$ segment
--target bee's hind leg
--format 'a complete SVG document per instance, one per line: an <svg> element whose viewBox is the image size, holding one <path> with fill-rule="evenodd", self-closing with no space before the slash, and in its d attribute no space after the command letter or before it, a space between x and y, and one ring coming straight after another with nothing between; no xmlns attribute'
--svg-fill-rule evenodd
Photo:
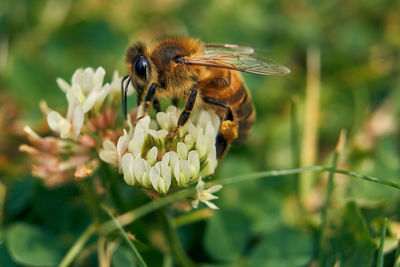
<svg viewBox="0 0 400 267"><path fill-rule="evenodd" d="M232 141L238 138L238 123L234 120L232 110L228 104L213 98L207 97L203 97L203 101L206 103L227 109L226 110L225 118L221 122L219 133L216 138L216 142L217 158L220 159L222 158L229 148Z"/></svg>

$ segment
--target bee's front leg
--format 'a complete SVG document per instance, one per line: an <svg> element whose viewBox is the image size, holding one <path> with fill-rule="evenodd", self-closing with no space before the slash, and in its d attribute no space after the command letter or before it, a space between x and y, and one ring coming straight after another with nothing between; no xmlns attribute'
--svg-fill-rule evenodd
<svg viewBox="0 0 400 267"><path fill-rule="evenodd" d="M158 99L154 99L152 103L154 109L155 109L157 113L161 111L160 108L160 103Z"/></svg>
<svg viewBox="0 0 400 267"><path fill-rule="evenodd" d="M146 116L149 108L150 106L153 102L156 91L157 85L154 83L153 83L148 90L144 100L143 107L143 113L141 117L137 119L139 120ZM158 101L157 99L156 101Z"/></svg>
<svg viewBox="0 0 400 267"><path fill-rule="evenodd" d="M193 89L190 94L186 102L184 111L182 111L178 120L178 122L177 126L174 131L169 134L168 137L172 138L173 137L176 135L180 127L184 125L188 120L192 111L196 100L197 94L198 93L197 89Z"/></svg>
<svg viewBox="0 0 400 267"><path fill-rule="evenodd" d="M123 115L125 120L127 120L127 93L129 84L131 80L132 79L128 76L130 75L126 75L121 81L121 100ZM124 87L124 84L125 80L127 80L128 78L128 81Z"/></svg>

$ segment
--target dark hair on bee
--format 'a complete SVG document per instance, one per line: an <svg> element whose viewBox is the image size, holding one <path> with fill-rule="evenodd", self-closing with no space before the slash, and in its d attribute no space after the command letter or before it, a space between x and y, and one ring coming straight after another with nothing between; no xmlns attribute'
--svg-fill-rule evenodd
<svg viewBox="0 0 400 267"><path fill-rule="evenodd" d="M133 62L138 55L139 53L143 54L143 51L144 47L142 43L138 42L132 46L128 48L126 55L126 62L130 62L133 63Z"/></svg>

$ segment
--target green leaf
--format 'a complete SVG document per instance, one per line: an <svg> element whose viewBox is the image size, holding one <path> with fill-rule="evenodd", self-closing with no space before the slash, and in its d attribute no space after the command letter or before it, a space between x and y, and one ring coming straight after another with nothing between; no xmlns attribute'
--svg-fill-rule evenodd
<svg viewBox="0 0 400 267"><path fill-rule="evenodd" d="M59 263L65 251L62 245L58 242L57 238L50 233L39 228L25 223L16 223L8 229L6 236L7 236L7 247L13 259L20 264L35 266L53 266Z"/></svg>
<svg viewBox="0 0 400 267"><path fill-rule="evenodd" d="M213 257L214 259L222 261L233 261L239 258L247 244L250 230L250 222L243 213L233 210L220 210L209 220L207 226L205 234L205 248L209 255Z"/></svg>
<svg viewBox="0 0 400 267"><path fill-rule="evenodd" d="M303 266L310 262L313 256L313 243L311 237L304 233L298 230L289 228L281 228L266 236L264 240L257 245L250 254L249 262L249 266L270 266L274 267L283 266Z"/></svg>
<svg viewBox="0 0 400 267"><path fill-rule="evenodd" d="M14 267L18 266L12 259L7 250L5 245L4 238L4 233L0 231L0 266Z"/></svg>
<svg viewBox="0 0 400 267"><path fill-rule="evenodd" d="M354 202L350 202L346 206L343 212L337 216L338 221L336 221L326 233L327 242L324 242L324 248L328 256L325 265L329 265L340 261L341 266L372 266L375 259L376 246L369 234L366 224L358 207Z"/></svg>
<svg viewBox="0 0 400 267"><path fill-rule="evenodd" d="M130 266L134 267L137 266L135 258L132 252L128 249L122 246L119 246L117 250L113 253L112 260L112 267L119 267Z"/></svg>
<svg viewBox="0 0 400 267"><path fill-rule="evenodd" d="M34 192L34 188L37 183L37 179L30 177L25 177L16 181L11 185L9 189L8 194L6 201L6 212L7 216L14 216L18 214L24 210L32 201L33 194Z"/></svg>

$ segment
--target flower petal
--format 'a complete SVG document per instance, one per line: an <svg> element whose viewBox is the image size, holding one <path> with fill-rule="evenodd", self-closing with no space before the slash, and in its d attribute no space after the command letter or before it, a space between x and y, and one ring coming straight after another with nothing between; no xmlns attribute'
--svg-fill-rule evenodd
<svg viewBox="0 0 400 267"><path fill-rule="evenodd" d="M147 154L146 157L147 162L151 165L154 165L157 160L158 150L156 146L155 146L151 148Z"/></svg>
<svg viewBox="0 0 400 267"><path fill-rule="evenodd" d="M178 142L177 145L177 152L180 157L180 159L184 159L183 160L187 159L188 153L188 149L184 142Z"/></svg>

